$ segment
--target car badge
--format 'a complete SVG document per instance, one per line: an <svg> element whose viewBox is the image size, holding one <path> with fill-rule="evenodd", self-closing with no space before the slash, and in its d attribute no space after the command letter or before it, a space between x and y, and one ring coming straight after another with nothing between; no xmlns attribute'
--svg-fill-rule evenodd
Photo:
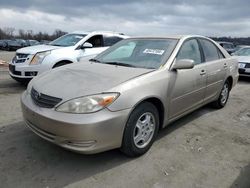
<svg viewBox="0 0 250 188"><path fill-rule="evenodd" d="M40 93L36 92L34 94L35 99L38 99L36 100L40 99Z"/></svg>

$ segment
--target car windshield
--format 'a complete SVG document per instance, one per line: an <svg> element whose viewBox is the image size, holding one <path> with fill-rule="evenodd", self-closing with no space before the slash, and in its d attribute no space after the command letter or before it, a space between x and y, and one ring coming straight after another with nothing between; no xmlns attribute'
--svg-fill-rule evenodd
<svg viewBox="0 0 250 188"><path fill-rule="evenodd" d="M119 42L108 49L99 55L94 59L92 61L120 66L125 66L130 67L141 68L156 69L160 67L160 66L164 64L171 54L174 48L177 43L177 39L157 39L126 39Z"/></svg>
<svg viewBox="0 0 250 188"><path fill-rule="evenodd" d="M69 46L73 46L86 36L86 34L69 34L65 35L61 37L60 37L53 41L49 43L49 45L56 46L61 46L65 47Z"/></svg>
<svg viewBox="0 0 250 188"><path fill-rule="evenodd" d="M250 48L243 48L234 53L236 56L250 56Z"/></svg>

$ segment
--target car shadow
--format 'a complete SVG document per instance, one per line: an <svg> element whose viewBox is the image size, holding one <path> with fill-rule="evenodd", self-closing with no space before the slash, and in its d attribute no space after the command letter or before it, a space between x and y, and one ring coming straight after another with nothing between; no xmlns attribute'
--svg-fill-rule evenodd
<svg viewBox="0 0 250 188"><path fill-rule="evenodd" d="M160 130L158 135L157 140L162 138L166 136L172 132L186 125L187 125L194 120L204 115L212 112L218 109L211 108L209 104L207 105L202 107L190 113L175 121L171 123L162 129Z"/></svg>
<svg viewBox="0 0 250 188"><path fill-rule="evenodd" d="M89 177L92 177L99 173L103 172L133 160L132 158L128 158L117 149L93 155L84 155L65 150L40 138L32 132L26 127L24 122L20 122L3 127L3 129L0 128L0 182L3 187L35 187L55 187L62 187L85 179ZM176 130L188 124L194 120L208 113L215 111L215 109L205 106L191 113L172 123L160 131L157 137L157 140L161 139Z"/></svg>
<svg viewBox="0 0 250 188"><path fill-rule="evenodd" d="M239 80L237 80L241 83L250 83L250 77L239 77Z"/></svg>
<svg viewBox="0 0 250 188"><path fill-rule="evenodd" d="M242 169L239 176L237 178L233 183L230 188L250 188L250 164L249 164L243 168Z"/></svg>
<svg viewBox="0 0 250 188"><path fill-rule="evenodd" d="M6 126L1 130L0 137L0 177L1 187L62 187L87 178L96 174L118 166L133 159L124 156L119 150L114 150L98 154L90 155L84 155L65 150L44 140L37 136L27 128L25 126L23 121L18 123Z"/></svg>

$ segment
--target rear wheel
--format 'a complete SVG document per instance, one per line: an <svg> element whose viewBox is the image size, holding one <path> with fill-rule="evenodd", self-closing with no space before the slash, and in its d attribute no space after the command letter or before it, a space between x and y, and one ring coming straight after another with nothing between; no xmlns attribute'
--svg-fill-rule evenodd
<svg viewBox="0 0 250 188"><path fill-rule="evenodd" d="M213 107L217 108L218 109L223 108L226 104L228 100L230 91L230 84L228 80L224 83L224 84L222 89L220 93L220 95L218 99L212 103Z"/></svg>
<svg viewBox="0 0 250 188"><path fill-rule="evenodd" d="M122 152L131 157L136 157L142 155L148 151L153 143L158 132L159 128L159 114L157 108L152 104L148 102L146 102L139 105L139 106L134 109L129 118L124 131L123 141L121 149Z"/></svg>

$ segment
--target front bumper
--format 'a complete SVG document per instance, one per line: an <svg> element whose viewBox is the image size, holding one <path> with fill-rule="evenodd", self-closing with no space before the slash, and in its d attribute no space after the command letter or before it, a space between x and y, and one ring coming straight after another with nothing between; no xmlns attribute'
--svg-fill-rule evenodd
<svg viewBox="0 0 250 188"><path fill-rule="evenodd" d="M23 79L31 79L41 73L45 71L43 66L41 64L39 65L35 65L21 64L22 63L18 64L9 63L9 73L11 77Z"/></svg>
<svg viewBox="0 0 250 188"><path fill-rule="evenodd" d="M45 108L41 108L34 104L29 94L25 91L22 96L21 100L23 115L25 121L30 129L39 136L51 142L67 149L81 153L88 154L96 153L120 147L122 143L123 132L130 110L128 109L120 111L112 112L107 109L104 109L98 112L89 114L74 114L58 112L53 109Z"/></svg>

